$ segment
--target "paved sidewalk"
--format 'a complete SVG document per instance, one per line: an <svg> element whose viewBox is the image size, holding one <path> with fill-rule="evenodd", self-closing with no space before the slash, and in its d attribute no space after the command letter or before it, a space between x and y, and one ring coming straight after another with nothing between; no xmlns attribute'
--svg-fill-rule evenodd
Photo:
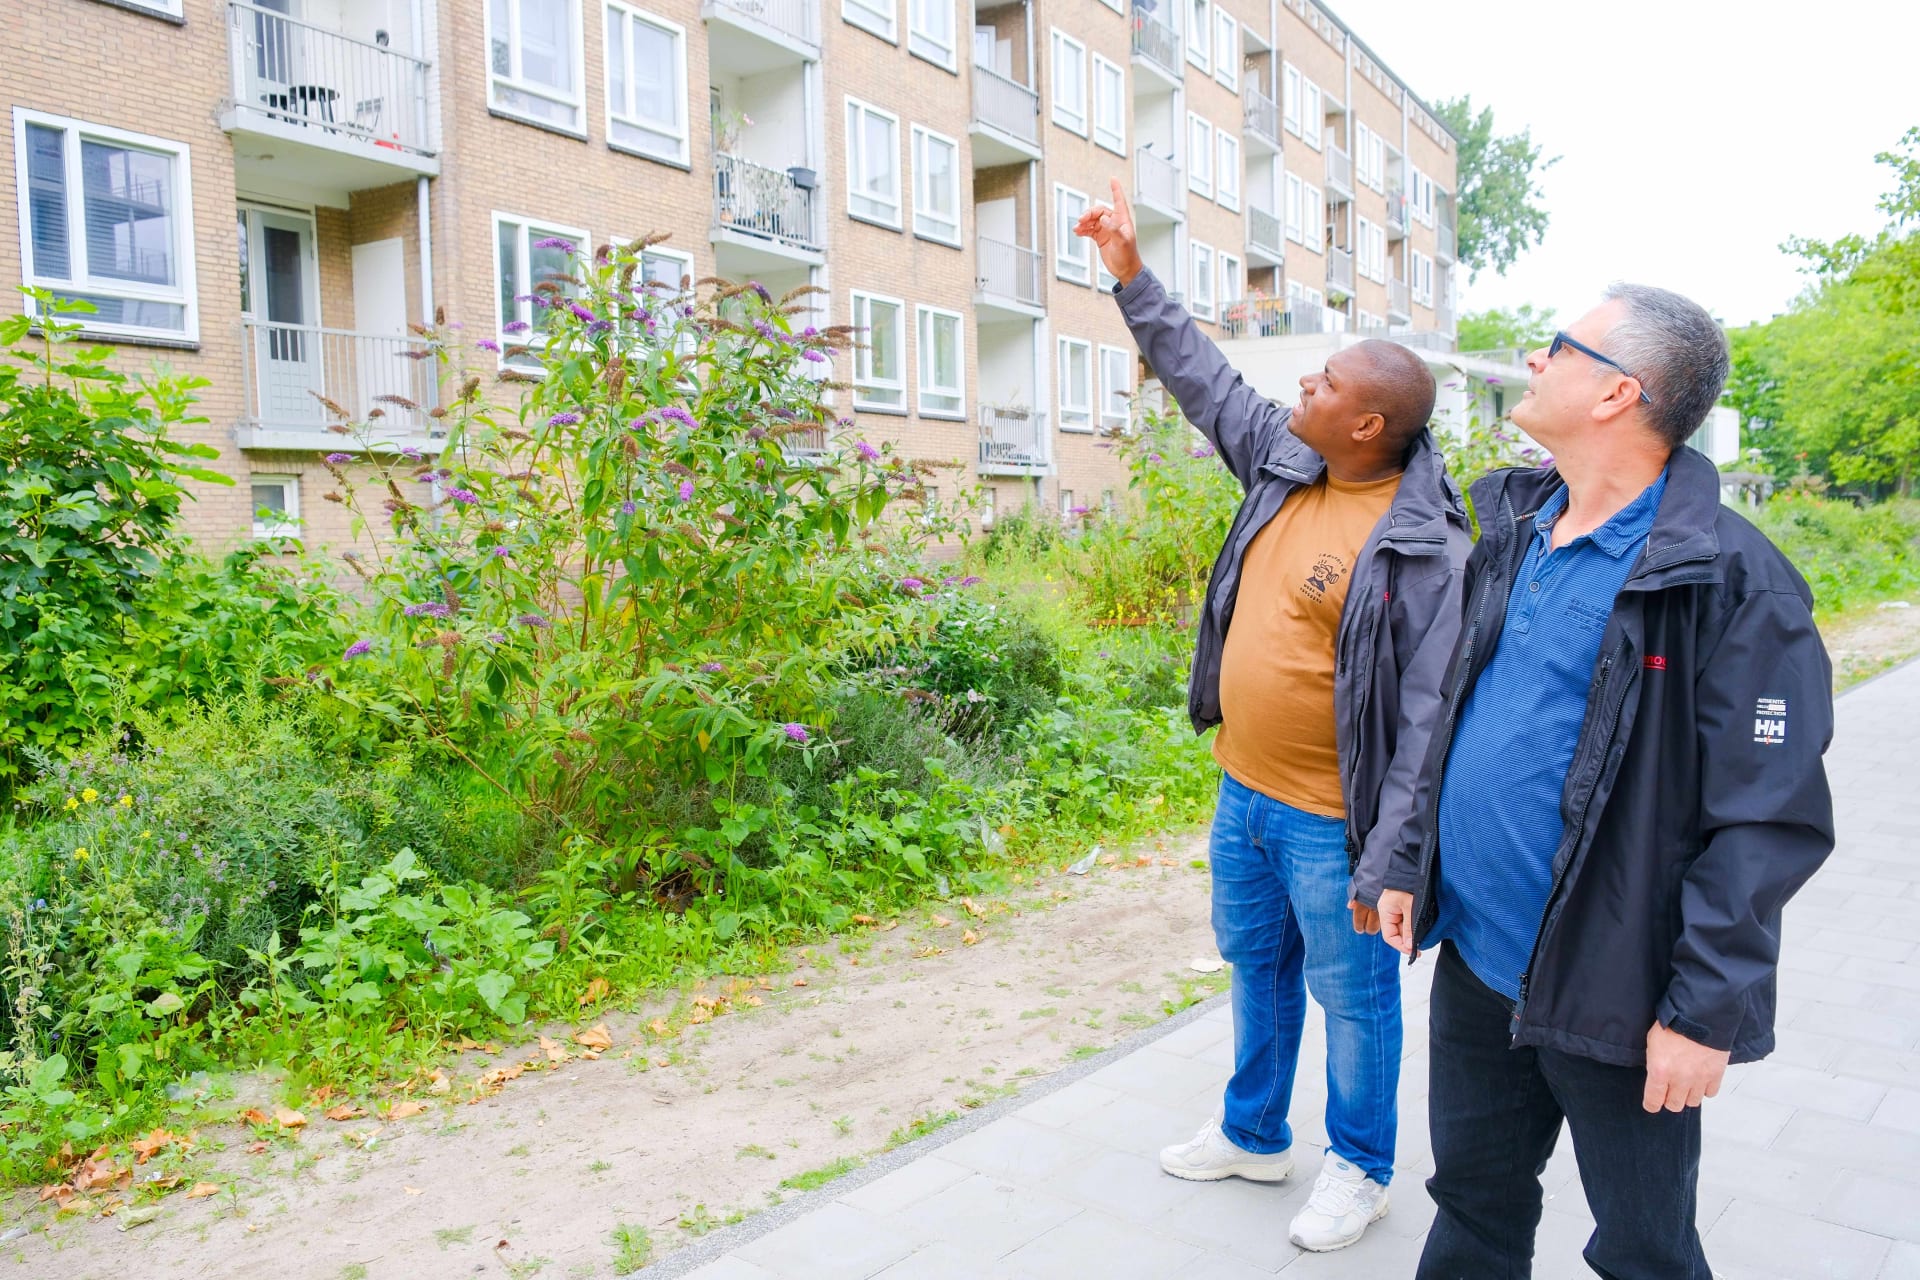
<svg viewBox="0 0 1920 1280"><path fill-rule="evenodd" d="M1405 973L1406 1053L1400 1095L1403 1122L1391 1212L1358 1246L1332 1255L1303 1255L1286 1241L1286 1225L1311 1188L1324 1142L1324 1047L1318 1010L1312 1011L1293 1108L1299 1162L1294 1178L1278 1186L1183 1183L1158 1171L1157 1148L1192 1134L1215 1106L1230 1066L1230 1013L1219 999L1095 1062L1040 1096L1022 1095L956 1129L941 1132L837 1183L710 1238L645 1272L710 1280L935 1280L984 1277L1043 1280L1233 1280L1410 1277L1433 1210L1421 1182L1432 1171L1426 1138L1426 1004L1431 965L1425 960ZM1788 910L1780 989L1780 1048L1767 1062L1733 1070L1722 1096L1707 1103L1700 1220L1710 1261L1723 1280L1920 1280L1920 814L1920 662L1862 686L1839 701L1839 728L1828 761L1839 811L1840 849ZM1548 1170L1535 1276L1555 1280L1591 1275L1578 1256L1592 1225L1564 1138Z"/></svg>

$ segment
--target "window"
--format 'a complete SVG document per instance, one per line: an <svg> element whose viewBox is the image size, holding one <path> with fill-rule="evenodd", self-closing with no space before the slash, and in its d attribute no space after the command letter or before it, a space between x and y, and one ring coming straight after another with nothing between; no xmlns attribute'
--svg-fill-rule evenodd
<svg viewBox="0 0 1920 1280"><path fill-rule="evenodd" d="M175 18L183 17L183 0L115 0L116 3L128 5Z"/></svg>
<svg viewBox="0 0 1920 1280"><path fill-rule="evenodd" d="M584 131L580 86L584 75L580 41L579 0L488 0L487 23L491 59L490 106L497 111L574 133Z"/></svg>
<svg viewBox="0 0 1920 1280"><path fill-rule="evenodd" d="M1283 125L1286 130L1297 135L1301 134L1300 103L1302 78L1298 69L1290 64L1283 64L1282 77L1282 93Z"/></svg>
<svg viewBox="0 0 1920 1280"><path fill-rule="evenodd" d="M909 52L948 70L956 70L955 0L909 0Z"/></svg>
<svg viewBox="0 0 1920 1280"><path fill-rule="evenodd" d="M1213 130L1210 124L1197 114L1189 112L1188 184L1191 191L1209 197L1213 195L1213 175L1214 163Z"/></svg>
<svg viewBox="0 0 1920 1280"><path fill-rule="evenodd" d="M1086 194L1055 183L1054 198L1056 215L1055 236L1056 262L1056 278L1086 285L1092 281L1091 241L1074 234L1073 227L1090 206Z"/></svg>
<svg viewBox="0 0 1920 1280"><path fill-rule="evenodd" d="M1414 302L1430 307L1434 305L1433 276L1433 260L1430 256L1413 250L1410 255L1411 265L1410 291Z"/></svg>
<svg viewBox="0 0 1920 1280"><path fill-rule="evenodd" d="M1199 242L1191 242L1192 271L1191 290L1189 301L1190 309L1195 316L1213 320L1215 313L1214 272L1214 252L1211 247Z"/></svg>
<svg viewBox="0 0 1920 1280"><path fill-rule="evenodd" d="M189 149L186 145L15 108L15 171L20 187L23 282L52 290L58 298L89 301L96 311L77 317L90 333L194 341L198 338L192 226Z"/></svg>
<svg viewBox="0 0 1920 1280"><path fill-rule="evenodd" d="M251 477L251 498L253 509L252 532L256 539L298 537L300 528L299 483L297 476L256 474Z"/></svg>
<svg viewBox="0 0 1920 1280"><path fill-rule="evenodd" d="M1238 211L1240 207L1241 162L1239 138L1223 128L1216 133L1217 151L1216 200L1221 206Z"/></svg>
<svg viewBox="0 0 1920 1280"><path fill-rule="evenodd" d="M901 187L899 167L899 121L894 115L849 97L847 101L847 127L849 215L897 229L901 228Z"/></svg>
<svg viewBox="0 0 1920 1280"><path fill-rule="evenodd" d="M1123 72L1119 66L1096 53L1093 57L1094 111L1094 140L1099 145L1124 156L1126 152L1125 139L1126 86Z"/></svg>
<svg viewBox="0 0 1920 1280"><path fill-rule="evenodd" d="M852 295L852 325L855 330L853 397L856 408L904 411L906 407L904 384L904 303L898 299L856 291Z"/></svg>
<svg viewBox="0 0 1920 1280"><path fill-rule="evenodd" d="M963 317L958 313L921 305L917 310L919 391L918 406L920 414L941 417L964 417L964 390Z"/></svg>
<svg viewBox="0 0 1920 1280"><path fill-rule="evenodd" d="M1186 49L1189 62L1206 72L1210 66L1210 37L1211 25L1210 6L1208 0L1189 0L1189 16Z"/></svg>
<svg viewBox="0 0 1920 1280"><path fill-rule="evenodd" d="M1356 325L1357 329L1363 333L1380 331L1386 327L1381 317L1374 313L1365 310L1361 310L1357 312Z"/></svg>
<svg viewBox="0 0 1920 1280"><path fill-rule="evenodd" d="M843 0L842 16L844 21L868 31L890 42L897 42L895 0Z"/></svg>
<svg viewBox="0 0 1920 1280"><path fill-rule="evenodd" d="M1304 216L1304 183L1298 174L1286 173L1284 189L1286 237L1298 243L1305 243L1306 238Z"/></svg>
<svg viewBox="0 0 1920 1280"><path fill-rule="evenodd" d="M577 287L559 282L559 294L538 287L572 274L577 255L590 243L586 231L539 222L494 212L497 325L503 346L511 344L538 345L538 335L549 327L552 308L549 299L573 295ZM537 365L538 361L529 355L502 356L502 364Z"/></svg>
<svg viewBox="0 0 1920 1280"><path fill-rule="evenodd" d="M1052 118L1055 123L1082 136L1087 136L1087 91L1086 78L1087 52L1083 44L1056 28L1052 32L1052 57L1053 77L1051 89Z"/></svg>
<svg viewBox="0 0 1920 1280"><path fill-rule="evenodd" d="M1356 272L1361 278L1376 279L1373 256L1375 224L1365 216L1359 216L1356 223L1355 266Z"/></svg>
<svg viewBox="0 0 1920 1280"><path fill-rule="evenodd" d="M1384 187L1384 139L1364 124L1356 124L1354 163L1358 179L1378 192Z"/></svg>
<svg viewBox="0 0 1920 1280"><path fill-rule="evenodd" d="M1303 242L1309 249L1318 252L1322 251L1325 228L1325 209L1322 189L1303 182L1302 187L1302 210L1305 238Z"/></svg>
<svg viewBox="0 0 1920 1280"><path fill-rule="evenodd" d="M1061 337L1057 341L1059 376L1059 410L1061 430L1088 430L1092 429L1091 344L1083 340Z"/></svg>
<svg viewBox="0 0 1920 1280"><path fill-rule="evenodd" d="M1214 77L1226 87L1237 92L1238 69L1240 62L1237 19L1224 10L1215 10L1216 25L1214 43Z"/></svg>
<svg viewBox="0 0 1920 1280"><path fill-rule="evenodd" d="M1321 147L1324 107L1322 91L1317 85L1303 77L1301 81L1300 96L1301 136L1307 145L1317 150Z"/></svg>
<svg viewBox="0 0 1920 1280"><path fill-rule="evenodd" d="M1410 172L1409 194L1412 217L1430 227L1435 223L1435 186L1431 178L1417 168L1409 166Z"/></svg>
<svg viewBox="0 0 1920 1280"><path fill-rule="evenodd" d="M1131 410L1133 360L1125 349L1103 345L1099 349L1101 384L1101 426L1109 431L1118 432L1124 430L1130 422Z"/></svg>
<svg viewBox="0 0 1920 1280"><path fill-rule="evenodd" d="M1083 509L1076 506L1074 498L1074 490L1062 488L1059 491L1060 515L1063 522L1070 522L1077 516L1085 513Z"/></svg>
<svg viewBox="0 0 1920 1280"><path fill-rule="evenodd" d="M957 143L953 139L916 125L912 129L914 177L914 227L917 235L958 247L960 243L960 188Z"/></svg>
<svg viewBox="0 0 1920 1280"><path fill-rule="evenodd" d="M1229 306L1242 300L1244 295L1242 284L1242 264L1238 257L1222 251L1217 254L1217 293L1221 314L1224 319Z"/></svg>
<svg viewBox="0 0 1920 1280"><path fill-rule="evenodd" d="M689 163L686 78L685 28L612 0L608 0L605 11L607 79L608 143L613 146L679 164Z"/></svg>

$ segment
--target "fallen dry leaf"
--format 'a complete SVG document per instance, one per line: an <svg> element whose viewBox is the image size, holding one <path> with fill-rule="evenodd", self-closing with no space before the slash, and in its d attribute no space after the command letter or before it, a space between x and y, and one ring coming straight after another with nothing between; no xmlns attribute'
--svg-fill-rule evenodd
<svg viewBox="0 0 1920 1280"><path fill-rule="evenodd" d="M183 1179L183 1175L175 1174L146 1181L143 1185L164 1190L171 1190L178 1186Z"/></svg>
<svg viewBox="0 0 1920 1280"><path fill-rule="evenodd" d="M84 1192L99 1187L109 1187L124 1174L130 1178L132 1169L123 1169L111 1163L103 1162L90 1158L79 1167L72 1181L74 1190Z"/></svg>
<svg viewBox="0 0 1920 1280"><path fill-rule="evenodd" d="M759 1007L764 1005L764 1001L759 995L749 994L743 997L743 1002L750 1006Z"/></svg>
<svg viewBox="0 0 1920 1280"><path fill-rule="evenodd" d="M961 904L966 911L977 919L985 919L988 913L976 904L971 898L964 898Z"/></svg>
<svg viewBox="0 0 1920 1280"><path fill-rule="evenodd" d="M963 934L962 941L963 944L969 946L975 945L978 941L978 936L973 930L969 929Z"/></svg>
<svg viewBox="0 0 1920 1280"><path fill-rule="evenodd" d="M452 1083L450 1078L443 1069L437 1069L430 1074L428 1090L431 1095L444 1095L450 1092Z"/></svg>
<svg viewBox="0 0 1920 1280"><path fill-rule="evenodd" d="M934 927L942 928L951 926L953 921L943 915L936 914L932 918L931 922Z"/></svg>
<svg viewBox="0 0 1920 1280"><path fill-rule="evenodd" d="M930 958L946 954L949 949L931 945L923 946L917 954L917 958Z"/></svg>
<svg viewBox="0 0 1920 1280"><path fill-rule="evenodd" d="M342 1103L330 1109L324 1113L325 1118L332 1121L347 1121L360 1118L366 1114L364 1108L351 1103Z"/></svg>
<svg viewBox="0 0 1920 1280"><path fill-rule="evenodd" d="M574 1037L575 1042L589 1049L604 1052L613 1046L613 1037L603 1022L578 1033Z"/></svg>
<svg viewBox="0 0 1920 1280"><path fill-rule="evenodd" d="M1158 860L1159 865L1167 867L1173 867L1178 865L1177 860L1163 857Z"/></svg>
<svg viewBox="0 0 1920 1280"><path fill-rule="evenodd" d="M863 914L856 914L851 917L851 922L858 925L867 926L873 925L877 922L875 917Z"/></svg>
<svg viewBox="0 0 1920 1280"><path fill-rule="evenodd" d="M567 1061L571 1055L564 1045L546 1036L542 1035L539 1039L540 1047L544 1052L550 1062L557 1064Z"/></svg>
<svg viewBox="0 0 1920 1280"><path fill-rule="evenodd" d="M217 1184L206 1182L200 1182L191 1187L185 1197L190 1200L209 1197L218 1194L221 1189Z"/></svg>
<svg viewBox="0 0 1920 1280"><path fill-rule="evenodd" d="M590 981L577 999L577 1003L581 1008L607 998L611 991L610 985L604 977L596 977Z"/></svg>
<svg viewBox="0 0 1920 1280"><path fill-rule="evenodd" d="M150 1156L176 1141L174 1135L163 1129L155 1128L145 1139L138 1139L129 1144L135 1155L137 1164L144 1164Z"/></svg>
<svg viewBox="0 0 1920 1280"><path fill-rule="evenodd" d="M267 1124L271 1122L271 1117L257 1108L249 1108L240 1113L239 1118L251 1124Z"/></svg>
<svg viewBox="0 0 1920 1280"><path fill-rule="evenodd" d="M402 1190L407 1194L417 1196L424 1194L423 1190L409 1186L403 1185Z"/></svg>
<svg viewBox="0 0 1920 1280"><path fill-rule="evenodd" d="M672 1027L662 1018L656 1018L647 1025L647 1029L656 1036L664 1038L673 1035Z"/></svg>
<svg viewBox="0 0 1920 1280"><path fill-rule="evenodd" d="M1151 857L1144 855L1140 855L1134 859L1133 866L1140 867L1150 865L1153 861Z"/></svg>
<svg viewBox="0 0 1920 1280"><path fill-rule="evenodd" d="M392 1120L403 1119L429 1111L427 1104L414 1100L406 1100L393 1104L388 1113L388 1118Z"/></svg>
<svg viewBox="0 0 1920 1280"><path fill-rule="evenodd" d="M803 977L796 977L793 981L792 985L797 988L807 987L809 983L807 979Z"/></svg>
<svg viewBox="0 0 1920 1280"><path fill-rule="evenodd" d="M323 1106L333 1098L337 1091L334 1085L327 1084L315 1091L311 1096L311 1105L318 1106Z"/></svg>
<svg viewBox="0 0 1920 1280"><path fill-rule="evenodd" d="M274 1117L277 1123L284 1128L293 1129L304 1126L307 1122L305 1117L302 1113L284 1108L276 1108Z"/></svg>
<svg viewBox="0 0 1920 1280"><path fill-rule="evenodd" d="M265 1141L257 1141L248 1145L245 1149L246 1153L255 1155L264 1154L269 1150L269 1144Z"/></svg>

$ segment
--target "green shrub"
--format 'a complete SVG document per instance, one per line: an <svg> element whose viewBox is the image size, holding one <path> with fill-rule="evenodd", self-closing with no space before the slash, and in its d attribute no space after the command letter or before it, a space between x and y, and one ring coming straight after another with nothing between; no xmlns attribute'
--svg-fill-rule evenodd
<svg viewBox="0 0 1920 1280"><path fill-rule="evenodd" d="M1863 507L1789 490L1770 499L1757 515L1756 523L1810 582L1819 616L1824 619L1861 605L1920 589L1920 502L1897 500Z"/></svg>

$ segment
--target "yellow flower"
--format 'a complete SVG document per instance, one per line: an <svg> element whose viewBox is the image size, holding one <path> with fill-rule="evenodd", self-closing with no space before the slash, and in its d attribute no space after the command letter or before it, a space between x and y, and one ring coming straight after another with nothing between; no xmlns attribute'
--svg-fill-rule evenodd
<svg viewBox="0 0 1920 1280"><path fill-rule="evenodd" d="M130 794L123 794L119 799L118 804L124 808L130 808L134 804L133 799Z"/></svg>
<svg viewBox="0 0 1920 1280"><path fill-rule="evenodd" d="M77 861L83 861L89 858L89 852L85 847L75 848L74 857Z"/></svg>
<svg viewBox="0 0 1920 1280"><path fill-rule="evenodd" d="M81 798L87 803L91 803L98 799L99 794L94 788L85 788L81 794Z"/></svg>
<svg viewBox="0 0 1920 1280"><path fill-rule="evenodd" d="M151 830L147 831L140 832L140 839L147 839L151 838Z"/></svg>
<svg viewBox="0 0 1920 1280"><path fill-rule="evenodd" d="M69 811L76 810L79 806L79 802L76 798L69 796L65 803L65 808Z"/></svg>

